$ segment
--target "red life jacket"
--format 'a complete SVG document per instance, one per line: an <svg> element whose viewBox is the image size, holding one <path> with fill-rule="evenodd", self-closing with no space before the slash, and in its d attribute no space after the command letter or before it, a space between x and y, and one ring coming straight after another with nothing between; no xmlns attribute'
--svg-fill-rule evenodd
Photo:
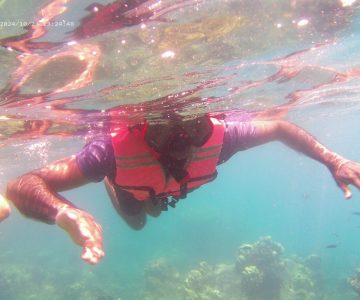
<svg viewBox="0 0 360 300"><path fill-rule="evenodd" d="M115 182L120 188L129 192L139 201L143 201L156 198L169 196L180 197L192 190L212 180L216 177L216 168L223 143L224 129L223 121L214 118L210 118L212 125L212 134L203 146L195 148L194 152L190 161L185 168L189 175L186 182L179 183L171 176L166 177L163 167L157 158L156 152L147 143L144 138L145 132L138 128L134 128L120 127L112 129L112 141L116 162L116 171Z"/></svg>

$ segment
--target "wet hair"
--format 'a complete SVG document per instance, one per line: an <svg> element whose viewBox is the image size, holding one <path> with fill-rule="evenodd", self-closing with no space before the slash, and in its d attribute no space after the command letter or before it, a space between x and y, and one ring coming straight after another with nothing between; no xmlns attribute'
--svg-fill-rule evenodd
<svg viewBox="0 0 360 300"><path fill-rule="evenodd" d="M169 122L165 123L149 125L145 135L145 139L150 146L159 154L159 161L167 172L170 174L179 182L188 177L188 173L185 168L187 161L187 157L177 158L173 153L186 153L191 146L200 147L206 143L212 133L212 123L207 115L203 115L197 117L179 120L179 118L173 119Z"/></svg>
<svg viewBox="0 0 360 300"><path fill-rule="evenodd" d="M168 121L163 123L150 124L145 136L146 142L158 152L161 153L165 151L180 151L182 147L192 145L198 147L203 146L212 134L212 124L208 116L209 115L204 115L186 118L187 117L182 118L176 114L176 118L172 118Z"/></svg>

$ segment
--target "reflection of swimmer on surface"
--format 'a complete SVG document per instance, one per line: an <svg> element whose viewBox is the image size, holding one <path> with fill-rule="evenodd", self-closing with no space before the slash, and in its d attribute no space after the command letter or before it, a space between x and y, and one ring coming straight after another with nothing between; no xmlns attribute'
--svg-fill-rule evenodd
<svg viewBox="0 0 360 300"><path fill-rule="evenodd" d="M356 8L355 1L349 0L298 0L286 1L280 4L275 1L229 1L227 7L221 7L225 11L224 15L207 16L186 24L179 23L167 27L159 44L160 48L175 44L180 47L194 40L203 39L209 40L216 39L230 32L235 28L244 27L244 20L248 20L248 30L261 27L271 36L280 30L275 30L268 24L279 24L284 32L296 28L299 21L300 26L311 27L314 32L329 32L342 28L346 25L351 23L351 18ZM68 10L71 1L65 0L53 0L42 7L33 23L25 28L26 32L20 35L0 39L0 46L28 53L41 49L53 49L69 43L93 37L117 30L146 23L150 21L163 20L169 13L180 10L185 7L196 7L201 4L207 5L205 1L191 1L187 0L175 1L131 0L120 0L105 4L93 3L82 9L87 11L86 16L79 20L79 25L73 30L64 32L65 36L62 41L55 42L43 41L37 41L48 33L49 29L47 25ZM296 35L297 39L303 33L299 32ZM6 1L0 1L0 7Z"/></svg>
<svg viewBox="0 0 360 300"><path fill-rule="evenodd" d="M37 17L31 25L25 27L26 32L20 35L0 39L0 45L6 47L29 53L38 49L52 49L63 45L67 43L77 41L127 27L138 25L147 21L156 20L163 20L162 16L170 12L184 7L193 5L192 1L183 0L170 2L165 2L150 0L120 0L104 5L97 3L93 3L86 8L89 14L79 21L80 25L72 31L68 32L66 39L60 42L53 42L35 41L48 33L48 24L56 17L64 13L68 8L68 0L54 0L41 8ZM61 26L68 25L75 23L72 21L68 21Z"/></svg>
<svg viewBox="0 0 360 300"><path fill-rule="evenodd" d="M82 258L90 263L95 264L104 256L101 227L90 214L78 208L58 193L92 182L104 181L108 192L116 210L131 227L139 230L145 225L147 215L157 217L170 206L175 207L179 200L185 198L190 192L215 179L217 174L216 169L217 165L228 161L235 153L273 141L280 141L326 166L347 199L352 195L348 185L353 185L360 189L360 164L349 160L329 150L308 133L295 125L286 121L274 120L262 120L243 114L224 114L217 116L208 114L186 119L175 114L170 120L163 123L152 123L145 121L138 124L120 125L114 120L108 134L96 139L89 143L76 155L60 160L40 169L32 171L8 183L6 197L26 216L50 224L56 224L67 232L75 242L83 248ZM9 214L8 207L2 207L2 219Z"/></svg>
<svg viewBox="0 0 360 300"><path fill-rule="evenodd" d="M51 124L51 122L47 120L28 120L24 122L24 130L27 132L36 132L39 134L37 135L42 135L50 128Z"/></svg>

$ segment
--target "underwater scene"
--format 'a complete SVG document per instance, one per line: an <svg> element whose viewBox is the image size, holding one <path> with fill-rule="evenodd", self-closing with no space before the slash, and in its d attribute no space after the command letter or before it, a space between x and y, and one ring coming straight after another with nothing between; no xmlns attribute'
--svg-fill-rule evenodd
<svg viewBox="0 0 360 300"><path fill-rule="evenodd" d="M360 2L355 0L101 0L94 2L87 0L0 0L0 194L5 196L8 182L21 175L77 153L89 142L104 135L110 127L140 123L144 120L157 124L178 116L189 117L200 115L234 115L259 119L288 121L304 129L332 151L352 161L360 161ZM146 225L140 230L132 229L117 212L102 181L95 182L61 192L61 196L88 213L101 225L105 255L95 266L81 259L82 251L59 226L26 217L10 202L11 214L0 223L0 300L60 300L64 299L97 300L349 300L360 299L360 192L351 185L352 197L347 200L326 166L283 143L274 141L238 152L218 167L216 179L198 188L179 201L169 202L160 216L147 218Z"/></svg>

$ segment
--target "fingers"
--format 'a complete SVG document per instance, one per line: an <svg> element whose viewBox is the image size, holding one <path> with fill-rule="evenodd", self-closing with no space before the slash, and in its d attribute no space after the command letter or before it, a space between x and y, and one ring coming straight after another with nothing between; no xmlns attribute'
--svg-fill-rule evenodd
<svg viewBox="0 0 360 300"><path fill-rule="evenodd" d="M343 189L344 193L344 197L347 199L350 199L352 197L352 193L350 189L346 186L347 187Z"/></svg>
<svg viewBox="0 0 360 300"><path fill-rule="evenodd" d="M352 193L350 189L349 190L349 185L352 185L357 188L360 189L360 164L356 162L348 161L347 162L341 165L340 166L336 171L332 173L335 180L337 184L343 192L346 199L350 199L352 197Z"/></svg>
<svg viewBox="0 0 360 300"><path fill-rule="evenodd" d="M90 247L86 246L83 248L82 259L85 261L89 263L94 265L97 264L104 255L104 251L100 248L96 246L92 246Z"/></svg>
<svg viewBox="0 0 360 300"><path fill-rule="evenodd" d="M80 237L79 238L81 241L80 245L83 247L82 255L82 259L87 262L94 265L97 264L104 255L102 244L102 229L100 225L94 221L92 217L90 218L88 217L81 220L79 229L80 233Z"/></svg>
<svg viewBox="0 0 360 300"><path fill-rule="evenodd" d="M352 197L352 193L348 186L347 184L346 186L346 184L339 181L337 181L337 183L341 190L343 191L345 199L350 199Z"/></svg>
<svg viewBox="0 0 360 300"><path fill-rule="evenodd" d="M360 188L360 177L358 174L358 176L354 178L354 184L359 190Z"/></svg>
<svg viewBox="0 0 360 300"><path fill-rule="evenodd" d="M9 205L6 199L0 194L0 222L7 218L10 214L11 210Z"/></svg>
<svg viewBox="0 0 360 300"><path fill-rule="evenodd" d="M82 242L83 250L82 255L82 259L87 262L94 265L97 264L104 255L102 244L102 231L101 226L94 221L92 221L91 224L87 224L87 226L82 225L80 228L80 232L82 236L83 244Z"/></svg>
<svg viewBox="0 0 360 300"><path fill-rule="evenodd" d="M83 211L69 207L65 207L62 211L59 212L56 218L56 223L67 232L75 243L79 245L83 248L82 254L81 256L83 260L91 264L97 264L104 255L102 244L102 228L95 220L91 215Z"/></svg>

